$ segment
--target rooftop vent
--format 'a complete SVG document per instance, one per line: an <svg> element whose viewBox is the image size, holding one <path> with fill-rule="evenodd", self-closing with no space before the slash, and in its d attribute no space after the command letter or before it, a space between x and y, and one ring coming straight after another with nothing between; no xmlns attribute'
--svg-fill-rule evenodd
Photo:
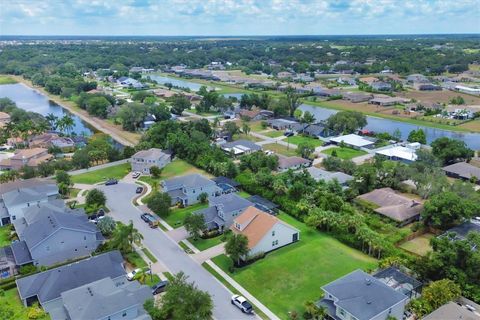
<svg viewBox="0 0 480 320"><path fill-rule="evenodd" d="M367 278L365 280L366 285L369 286L371 283L371 279Z"/></svg>

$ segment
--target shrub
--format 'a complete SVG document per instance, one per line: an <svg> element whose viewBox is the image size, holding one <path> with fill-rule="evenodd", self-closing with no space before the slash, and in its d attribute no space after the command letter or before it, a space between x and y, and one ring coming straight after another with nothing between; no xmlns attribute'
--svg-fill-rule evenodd
<svg viewBox="0 0 480 320"><path fill-rule="evenodd" d="M33 273L37 271L37 267L31 264L27 265L25 265L20 267L19 269L19 273L22 275L27 275Z"/></svg>
<svg viewBox="0 0 480 320"><path fill-rule="evenodd" d="M45 316L45 311L38 306L38 304L35 304L27 308L27 315L28 319L37 319L41 318Z"/></svg>

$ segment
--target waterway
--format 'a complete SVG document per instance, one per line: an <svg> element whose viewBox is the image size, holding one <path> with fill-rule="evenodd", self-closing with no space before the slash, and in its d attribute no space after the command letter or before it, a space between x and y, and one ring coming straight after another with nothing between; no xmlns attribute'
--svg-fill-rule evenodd
<svg viewBox="0 0 480 320"><path fill-rule="evenodd" d="M165 85L163 84L169 83L176 87L187 88L188 88L192 91L198 91L203 85L198 83L192 82L186 80L174 78L158 75L151 74L149 75L148 75L151 79L156 81L160 84ZM208 87L206 87L210 89L212 88Z"/></svg>
<svg viewBox="0 0 480 320"><path fill-rule="evenodd" d="M403 139L406 139L411 131L421 129L425 132L428 144L435 140L442 137L446 137L464 141L468 147L476 150L480 150L480 133L468 133L446 130L423 126L387 119L367 116L368 125L364 128L376 132L386 132L393 134L398 129L401 133ZM314 115L316 120L324 120L339 111L326 108L303 104L298 108L303 111L308 111Z"/></svg>
<svg viewBox="0 0 480 320"><path fill-rule="evenodd" d="M98 131L87 123L82 120L78 117L54 102L50 100L46 96L39 92L22 84L18 83L19 84L10 84L0 85L0 98L7 97L16 103L17 107L24 109L24 110L38 113L44 116L51 113L60 118L67 114L71 116L74 121L74 126L72 132L78 135L89 136Z"/></svg>

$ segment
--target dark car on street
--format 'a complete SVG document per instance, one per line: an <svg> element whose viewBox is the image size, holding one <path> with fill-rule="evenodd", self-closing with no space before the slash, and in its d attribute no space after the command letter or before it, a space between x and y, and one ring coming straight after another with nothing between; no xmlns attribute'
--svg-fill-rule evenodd
<svg viewBox="0 0 480 320"><path fill-rule="evenodd" d="M136 193L139 194L143 192L143 187L140 186L136 188Z"/></svg>
<svg viewBox="0 0 480 320"><path fill-rule="evenodd" d="M147 213L143 213L141 216L141 218L143 221L148 223L153 217L151 214Z"/></svg>
<svg viewBox="0 0 480 320"><path fill-rule="evenodd" d="M118 184L118 180L116 179L110 179L106 181L105 184L107 186L111 185L115 185Z"/></svg>
<svg viewBox="0 0 480 320"><path fill-rule="evenodd" d="M165 291L167 286L169 282L167 281L161 281L155 285L151 287L153 296L154 295L156 295Z"/></svg>

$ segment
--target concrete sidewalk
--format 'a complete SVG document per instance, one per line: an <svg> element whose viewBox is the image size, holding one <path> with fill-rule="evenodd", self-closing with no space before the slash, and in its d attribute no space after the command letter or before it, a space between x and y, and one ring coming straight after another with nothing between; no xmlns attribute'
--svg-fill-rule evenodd
<svg viewBox="0 0 480 320"><path fill-rule="evenodd" d="M211 259L212 258L222 254L225 253L225 243L221 243L217 245L200 252L193 255L192 256L197 262L201 264L206 261Z"/></svg>
<svg viewBox="0 0 480 320"><path fill-rule="evenodd" d="M280 320L276 315L272 312L258 300L239 284L221 269L214 263L210 260L204 261L225 279L225 280L243 295L246 299L250 301L266 315L267 315L269 319Z"/></svg>

